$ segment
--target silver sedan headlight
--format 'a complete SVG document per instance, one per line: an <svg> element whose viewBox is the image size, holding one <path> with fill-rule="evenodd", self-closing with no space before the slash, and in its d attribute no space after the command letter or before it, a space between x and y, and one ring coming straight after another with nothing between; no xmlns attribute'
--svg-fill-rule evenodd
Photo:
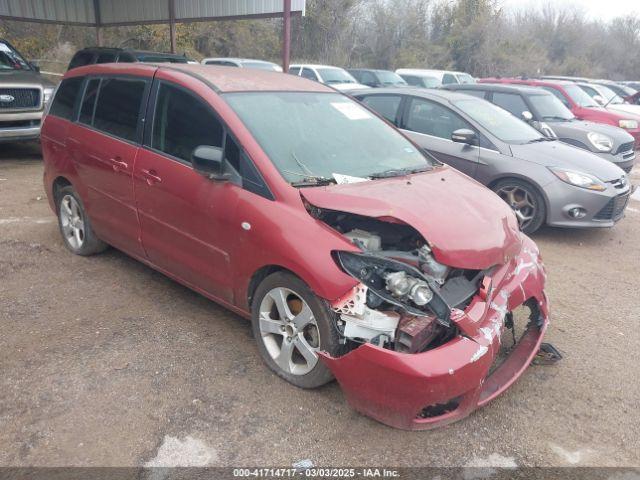
<svg viewBox="0 0 640 480"><path fill-rule="evenodd" d="M600 133L594 132L589 132L587 136L590 142L595 149L601 152L609 153L613 148L613 140L608 136Z"/></svg>
<svg viewBox="0 0 640 480"><path fill-rule="evenodd" d="M557 177L564 182L578 187L596 191L604 191L607 187L601 180L594 176L586 173L566 169L557 167L549 167L550 171Z"/></svg>

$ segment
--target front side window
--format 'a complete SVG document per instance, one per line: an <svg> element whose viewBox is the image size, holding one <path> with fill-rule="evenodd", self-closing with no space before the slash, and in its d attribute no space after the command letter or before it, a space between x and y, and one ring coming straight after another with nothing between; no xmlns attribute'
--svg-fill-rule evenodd
<svg viewBox="0 0 640 480"><path fill-rule="evenodd" d="M544 86L543 89L551 93L564 105L568 108L570 109L571 108L571 104L569 102L561 92L555 88L549 87Z"/></svg>
<svg viewBox="0 0 640 480"><path fill-rule="evenodd" d="M458 74L458 80L460 84L475 84L476 82L474 78L471 75L464 73L460 74Z"/></svg>
<svg viewBox="0 0 640 480"><path fill-rule="evenodd" d="M76 100L78 97L83 81L83 77L76 77L63 80L57 90L50 109L49 114L69 120L71 120L74 112Z"/></svg>
<svg viewBox="0 0 640 480"><path fill-rule="evenodd" d="M288 73L293 75L298 76L300 73L301 68L299 67L291 67Z"/></svg>
<svg viewBox="0 0 640 480"><path fill-rule="evenodd" d="M414 98L411 102L406 122L405 128L408 130L449 140L450 140L454 131L461 129L473 129L465 120L448 108L434 102L422 99Z"/></svg>
<svg viewBox="0 0 640 480"><path fill-rule="evenodd" d="M362 102L392 123L396 124L398 117L398 112L401 101L401 97L397 95L371 95L363 98Z"/></svg>
<svg viewBox="0 0 640 480"><path fill-rule="evenodd" d="M516 94L497 92L493 92L493 103L506 110L518 118L522 118L522 113L529 110L526 104L520 95Z"/></svg>
<svg viewBox="0 0 640 480"><path fill-rule="evenodd" d="M161 83L158 92L152 130L151 147L179 159L190 163L192 153L196 147L204 145L222 148L223 144L223 126L210 109L198 98L180 88L163 83Z"/></svg>
<svg viewBox="0 0 640 480"><path fill-rule="evenodd" d="M310 177L331 179L335 173L365 178L380 172L399 169L430 168L431 164L408 140L393 128L354 101L340 94L334 93L299 92L246 92L223 94L224 98L249 130L284 178L291 183L301 182Z"/></svg>
<svg viewBox="0 0 640 480"><path fill-rule="evenodd" d="M363 72L360 79L360 83L367 85L374 86L378 84L378 81L376 77L370 72Z"/></svg>
<svg viewBox="0 0 640 480"><path fill-rule="evenodd" d="M94 128L128 141L136 141L140 114L146 86L146 80L136 80L107 78L102 80L96 105L93 124Z"/></svg>
<svg viewBox="0 0 640 480"><path fill-rule="evenodd" d="M471 99L454 101L455 106L489 132L496 137L506 143L515 144L523 144L538 141L542 138L539 132L524 122L516 118L510 113L503 109L483 100Z"/></svg>

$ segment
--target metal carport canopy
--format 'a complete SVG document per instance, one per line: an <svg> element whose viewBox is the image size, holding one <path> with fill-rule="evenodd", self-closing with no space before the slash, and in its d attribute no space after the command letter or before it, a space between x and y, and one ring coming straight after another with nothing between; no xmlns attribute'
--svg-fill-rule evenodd
<svg viewBox="0 0 640 480"><path fill-rule="evenodd" d="M96 27L98 44L102 44L100 31L101 27L149 24L170 24L171 49L175 52L175 23L221 20L284 17L285 23L283 43L283 65L288 68L290 41L290 18L292 13L305 14L306 0L0 0L0 19L15 20L82 26Z"/></svg>

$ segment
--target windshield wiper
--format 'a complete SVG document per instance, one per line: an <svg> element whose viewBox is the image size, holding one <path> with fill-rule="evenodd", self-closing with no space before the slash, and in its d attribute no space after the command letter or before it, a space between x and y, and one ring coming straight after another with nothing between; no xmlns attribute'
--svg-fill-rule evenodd
<svg viewBox="0 0 640 480"><path fill-rule="evenodd" d="M563 121L569 121L572 119L568 118L559 116L543 116L542 119L545 120L549 120L554 121L552 120Z"/></svg>
<svg viewBox="0 0 640 480"><path fill-rule="evenodd" d="M426 165L425 166L409 168L396 169L392 169L381 172L374 173L367 176L371 179L376 179L389 178L408 175L411 174L419 173L431 170L433 167Z"/></svg>
<svg viewBox="0 0 640 480"><path fill-rule="evenodd" d="M535 139L534 139L527 142L527 144L537 143L542 142L554 140L547 137L540 137Z"/></svg>

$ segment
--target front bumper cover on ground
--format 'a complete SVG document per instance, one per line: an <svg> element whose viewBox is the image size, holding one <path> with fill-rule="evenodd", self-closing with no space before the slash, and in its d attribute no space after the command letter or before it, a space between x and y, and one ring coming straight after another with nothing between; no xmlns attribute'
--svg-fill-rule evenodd
<svg viewBox="0 0 640 480"><path fill-rule="evenodd" d="M548 311L547 300L543 290L546 276L535 244L526 237L520 254L498 269L483 282L483 287L465 311L453 310L452 318L461 333L456 338L432 350L416 354L400 353L367 343L336 359L322 352L321 357L334 374L351 405L357 410L385 424L401 429L418 430L427 429L451 423L465 417L503 392L520 377L538 351L548 324ZM525 303L534 304L536 316L509 355L495 370L489 373L500 350L500 340L507 314Z"/></svg>

